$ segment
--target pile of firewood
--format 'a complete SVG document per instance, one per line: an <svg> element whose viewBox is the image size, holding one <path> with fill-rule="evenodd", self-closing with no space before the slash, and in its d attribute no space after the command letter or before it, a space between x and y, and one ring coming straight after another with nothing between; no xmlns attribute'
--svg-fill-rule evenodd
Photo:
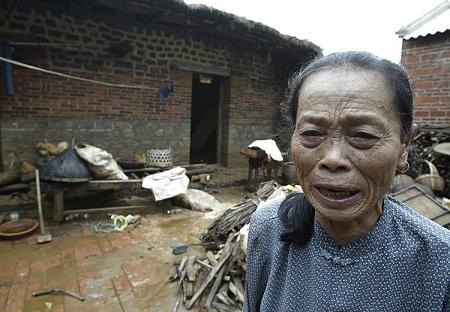
<svg viewBox="0 0 450 312"><path fill-rule="evenodd" d="M246 255L244 251L245 246L244 239L239 232L243 226L249 223L251 216L261 201L265 200L280 187L273 181L262 183L256 193L226 211L215 220L201 237L202 245L208 248L205 259L200 259L193 256L185 256L177 266L177 271L170 279L174 281L178 281L179 289L178 299L173 310L176 312L181 303L188 310L195 305L209 310L226 311L242 311L244 296L244 291L246 264Z"/></svg>
<svg viewBox="0 0 450 312"><path fill-rule="evenodd" d="M178 282L179 289L178 298L172 311L177 311L181 303L188 309L192 308L195 304L208 310L227 311L242 311L244 299L245 269L245 255L241 248L241 238L239 233L234 233L229 236L227 240L220 250L215 254L210 251L207 252L206 259L199 259L194 256L185 256L177 266L177 271L169 280Z"/></svg>
<svg viewBox="0 0 450 312"><path fill-rule="evenodd" d="M225 212L217 218L214 221L208 228L206 232L202 235L201 240L209 249L215 249L211 247L215 243L217 247L225 242L231 233L238 232L245 224L249 223L251 215L256 209L259 203L266 200L279 186L273 181L267 181L269 182L262 183L256 193L249 198L237 204Z"/></svg>
<svg viewBox="0 0 450 312"><path fill-rule="evenodd" d="M31 183L35 180L34 172L36 168L30 163L26 161L22 161L21 164L13 163L4 171L0 173L0 195L6 195L16 196L21 199L26 200L29 198L29 192L31 188Z"/></svg>
<svg viewBox="0 0 450 312"><path fill-rule="evenodd" d="M442 129L420 129L414 139L411 152L408 160L411 166L408 174L415 178L420 175L428 173L428 168L423 160L429 160L435 165L440 175L444 177L446 184L445 189L442 195L450 198L450 176L449 157L433 152L433 146L440 143L450 142L450 128Z"/></svg>
<svg viewBox="0 0 450 312"><path fill-rule="evenodd" d="M269 200L281 196L285 197L289 193L302 191L300 186L281 186L273 181L261 183L256 193L227 210L212 223L201 237L202 245L208 249L205 260L191 256L185 256L177 266L177 271L169 280L178 281L179 289L178 299L173 311L177 311L181 303L187 310L194 306L201 307L208 311L242 311L244 299L244 290L246 266L246 254L248 229L246 225L250 222L250 218L260 202Z"/></svg>

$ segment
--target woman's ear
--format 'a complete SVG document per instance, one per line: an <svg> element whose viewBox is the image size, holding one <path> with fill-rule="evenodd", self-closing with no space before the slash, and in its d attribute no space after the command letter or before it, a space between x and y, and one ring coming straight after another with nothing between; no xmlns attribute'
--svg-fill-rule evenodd
<svg viewBox="0 0 450 312"><path fill-rule="evenodd" d="M404 166L408 159L408 154L411 148L412 143L417 133L418 129L417 124L413 124L411 134L407 135L403 144L403 150L399 156L397 164L397 168L400 168Z"/></svg>
<svg viewBox="0 0 450 312"><path fill-rule="evenodd" d="M406 146L404 146L406 154L408 153L411 147L411 145L417 133L418 129L417 124L414 123L412 126L412 130L410 134L406 136L404 144Z"/></svg>
<svg viewBox="0 0 450 312"><path fill-rule="evenodd" d="M418 131L418 127L417 124L413 123L412 128L411 134L407 137L407 139L405 143L406 144L406 148L409 150L413 141L416 136Z"/></svg>
<svg viewBox="0 0 450 312"><path fill-rule="evenodd" d="M397 160L397 167L399 170L404 167L406 162L407 162L408 156L408 150L405 148L401 154L399 156Z"/></svg>

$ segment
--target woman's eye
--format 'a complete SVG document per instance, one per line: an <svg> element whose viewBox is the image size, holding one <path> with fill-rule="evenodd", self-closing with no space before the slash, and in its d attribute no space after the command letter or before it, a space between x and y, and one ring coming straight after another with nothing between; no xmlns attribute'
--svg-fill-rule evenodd
<svg viewBox="0 0 450 312"><path fill-rule="evenodd" d="M315 138L322 137L322 135L319 131L311 130L307 130L303 132L302 131L301 135L307 138Z"/></svg>
<svg viewBox="0 0 450 312"><path fill-rule="evenodd" d="M322 142L324 138L324 134L318 131L314 130L305 130L299 134L300 141L305 147L310 148L314 148L320 145Z"/></svg>
<svg viewBox="0 0 450 312"><path fill-rule="evenodd" d="M378 138L373 135L365 132L357 132L352 134L352 137L356 138L369 140L373 139L377 139Z"/></svg>
<svg viewBox="0 0 450 312"><path fill-rule="evenodd" d="M378 142L379 138L376 136L366 132L364 132L358 131L360 132L355 132L350 135L348 139L350 143L351 144L355 147L359 149L368 149L372 147Z"/></svg>

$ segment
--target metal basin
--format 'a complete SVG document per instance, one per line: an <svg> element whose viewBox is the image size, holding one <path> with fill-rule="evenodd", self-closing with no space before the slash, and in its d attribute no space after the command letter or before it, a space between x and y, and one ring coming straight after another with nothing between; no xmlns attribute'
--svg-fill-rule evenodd
<svg viewBox="0 0 450 312"><path fill-rule="evenodd" d="M9 239L15 239L24 237L29 235L38 227L39 223L38 221L31 219L22 219L20 220L7 222L0 225L0 238Z"/></svg>

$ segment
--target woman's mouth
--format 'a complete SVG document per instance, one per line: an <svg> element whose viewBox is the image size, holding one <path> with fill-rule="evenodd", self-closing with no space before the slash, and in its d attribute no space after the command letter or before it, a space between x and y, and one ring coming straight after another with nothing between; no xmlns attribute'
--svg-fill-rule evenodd
<svg viewBox="0 0 450 312"><path fill-rule="evenodd" d="M316 197L321 203L330 208L335 209L344 209L350 206L357 204L361 199L362 194L360 190L352 186L338 185L315 185L313 188Z"/></svg>
<svg viewBox="0 0 450 312"><path fill-rule="evenodd" d="M358 193L358 191L356 190L336 190L328 188L320 187L317 188L321 194L327 197L334 199L343 199L348 198Z"/></svg>

